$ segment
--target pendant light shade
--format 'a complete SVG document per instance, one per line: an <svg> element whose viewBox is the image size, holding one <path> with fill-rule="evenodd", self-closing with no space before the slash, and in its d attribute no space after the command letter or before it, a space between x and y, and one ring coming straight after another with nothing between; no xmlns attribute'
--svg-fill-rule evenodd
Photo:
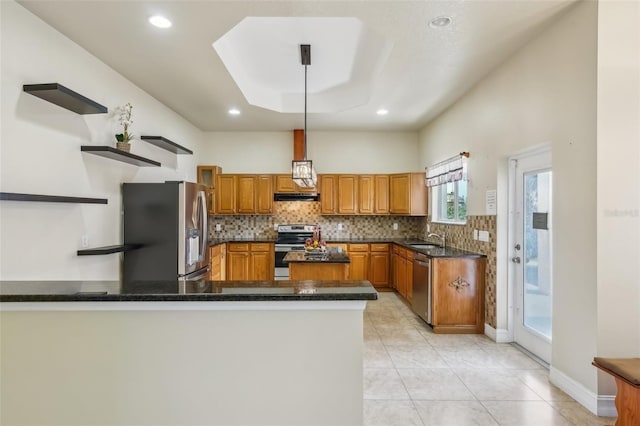
<svg viewBox="0 0 640 426"><path fill-rule="evenodd" d="M310 45L300 45L301 57L301 62L304 67L304 79L305 83L304 92L304 160L292 160L292 178L297 185L304 188L315 188L317 181L317 176L311 160L307 160L307 66L311 64L310 51Z"/></svg>

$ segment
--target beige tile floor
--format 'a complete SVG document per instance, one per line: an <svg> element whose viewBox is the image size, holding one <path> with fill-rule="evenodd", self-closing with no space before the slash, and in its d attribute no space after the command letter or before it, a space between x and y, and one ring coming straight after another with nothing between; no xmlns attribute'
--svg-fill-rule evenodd
<svg viewBox="0 0 640 426"><path fill-rule="evenodd" d="M364 425L369 426L395 425L400 426L465 425L521 425L554 426L566 425L595 426L614 425L615 419L595 416L549 382L548 370L510 344L498 344L483 335L437 335L419 318L415 316L399 296L392 292L379 293L379 300L367 303L364 320Z"/></svg>

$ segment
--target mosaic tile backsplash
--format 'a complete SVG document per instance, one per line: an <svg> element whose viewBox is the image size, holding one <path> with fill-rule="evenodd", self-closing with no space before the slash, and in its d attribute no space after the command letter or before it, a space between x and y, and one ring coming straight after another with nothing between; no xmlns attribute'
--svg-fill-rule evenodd
<svg viewBox="0 0 640 426"><path fill-rule="evenodd" d="M277 237L276 224L320 224L324 239L377 238L417 238L439 243L437 238L427 238L428 233L426 227L429 223L431 232L445 233L448 246L487 255L487 263L485 285L485 321L494 328L496 327L496 216L468 216L466 225L450 225L431 222L431 217L381 216L324 216L320 214L320 204L316 202L275 202L273 215L213 215L209 217L209 233L211 238L220 239L250 238L273 239ZM473 239L473 229L489 231L489 242L484 242ZM215 224L221 224L221 231L215 231ZM398 230L393 230L393 223L398 223ZM343 226L342 231L338 231L339 223Z"/></svg>
<svg viewBox="0 0 640 426"><path fill-rule="evenodd" d="M320 202L275 202L274 207L274 213L270 215L215 215L209 217L209 232L211 238L276 238L277 234L275 226L279 224L300 224L321 225L323 239L376 238L416 238L423 227L424 217L382 216L320 216ZM221 224L221 231L215 232L215 224ZM398 223L398 230L393 230L393 223ZM338 226L341 222L343 231L338 231Z"/></svg>

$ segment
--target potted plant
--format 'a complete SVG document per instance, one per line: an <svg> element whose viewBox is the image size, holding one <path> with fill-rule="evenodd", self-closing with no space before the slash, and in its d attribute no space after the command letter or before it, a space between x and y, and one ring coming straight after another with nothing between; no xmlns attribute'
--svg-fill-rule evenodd
<svg viewBox="0 0 640 426"><path fill-rule="evenodd" d="M118 106L119 114L119 121L123 128L123 132L115 135L117 141L116 148L123 151L128 152L130 151L130 141L133 137L133 133L129 133L129 129L133 122L132 117L132 107L131 103L127 103L119 108Z"/></svg>

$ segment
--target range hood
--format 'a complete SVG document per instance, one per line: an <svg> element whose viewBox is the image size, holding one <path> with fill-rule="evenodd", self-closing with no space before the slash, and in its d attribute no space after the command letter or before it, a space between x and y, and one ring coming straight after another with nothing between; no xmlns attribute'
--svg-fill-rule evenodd
<svg viewBox="0 0 640 426"><path fill-rule="evenodd" d="M307 193L274 193L274 201L319 201L319 194Z"/></svg>

